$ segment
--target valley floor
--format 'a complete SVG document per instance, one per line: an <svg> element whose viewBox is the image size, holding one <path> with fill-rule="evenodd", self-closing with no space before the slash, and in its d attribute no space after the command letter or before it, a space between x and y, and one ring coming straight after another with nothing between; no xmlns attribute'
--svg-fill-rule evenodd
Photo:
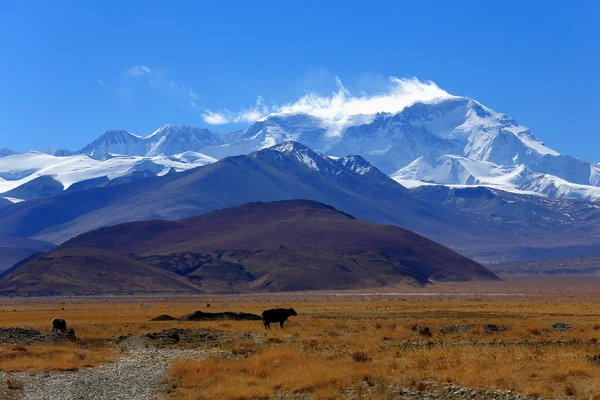
<svg viewBox="0 0 600 400"><path fill-rule="evenodd" d="M64 398L152 399L160 397L190 399L306 399L317 398L484 399L563 398L600 399L600 311L597 306L600 284L599 277L508 277L504 282L436 284L426 288L402 288L362 292L265 294L151 298L146 296L106 297L0 298L0 399ZM290 318L282 331L278 325L266 332L260 321L149 321L162 313L177 317L196 311L241 311L259 314L266 308L294 307L299 316ZM77 342L37 343L7 327L18 327L50 333L52 317L64 317L77 334Z"/></svg>

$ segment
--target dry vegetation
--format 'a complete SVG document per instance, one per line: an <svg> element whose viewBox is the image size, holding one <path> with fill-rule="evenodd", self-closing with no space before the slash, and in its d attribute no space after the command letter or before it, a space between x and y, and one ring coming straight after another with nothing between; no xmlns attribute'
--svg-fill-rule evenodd
<svg viewBox="0 0 600 400"><path fill-rule="evenodd" d="M90 348L72 343L62 343L58 344L30 345L29 346L13 345L0 345L0 370L8 372L22 371L65 370L75 370L81 367L91 367L104 362L112 361L115 356L115 351L111 348L107 346L101 346L94 348Z"/></svg>
<svg viewBox="0 0 600 400"><path fill-rule="evenodd" d="M600 320L594 304L574 303L434 303L426 302L414 303L381 302L375 303L307 304L301 310L301 315L282 331L274 331L263 346L241 343L231 344L251 351L239 351L245 356L232 359L213 358L205 360L183 362L174 366L171 372L173 387L172 396L179 398L221 398L226 399L265 398L281 391L295 393L307 392L318 398L333 398L346 388L355 387L364 380L383 384L383 389L393 382L416 388L429 381L450 382L474 388L515 390L532 395L552 397L574 396L587 399L600 392L600 364L589 361L588 357L600 352L596 339L600 334L593 326ZM439 328L451 324L475 324L470 332L441 335ZM482 326L487 323L510 325L510 330L495 334L486 333ZM558 321L570 323L575 328L567 332L552 332L548 325ZM432 337L421 333L428 326ZM378 395L386 399L390 394L384 391ZM370 393L369 398L377 397L378 393ZM250 326L242 328L238 328L256 330Z"/></svg>
<svg viewBox="0 0 600 400"><path fill-rule="evenodd" d="M231 342L194 344L213 348L208 359L177 362L170 371L168 395L174 398L238 399L269 398L278 393L306 394L316 398L333 398L348 387L360 390L362 381L379 384L382 389L369 394L370 398L388 398L385 388L394 383L417 388L430 381L449 382L480 389L507 389L548 397L572 397L589 399L600 393L600 363L588 358L600 352L599 312L595 303L555 301L446 301L434 300L412 301L385 300L375 301L306 301L300 302L216 300L212 298L210 311L242 311L260 313L263 309L278 306L294 306L300 316L290 318L283 331L275 326L264 341L241 339ZM110 341L124 334L143 334L174 327L194 329L206 328L234 332L265 332L260 321L181 322L177 321L149 322L149 318L162 314L178 316L200 309L207 310L205 301L190 302L160 301L137 303L124 303L117 300L100 304L21 304L5 308L0 314L0 326L18 326L49 331L51 317L62 316L77 331L78 342L52 345L22 346L6 345L0 347L0 371L70 369L111 361L119 354ZM471 331L442 334L440 328L451 324L474 325ZM549 324L563 322L573 325L572 331L552 332ZM511 329L498 333L487 333L484 324L508 325Z"/></svg>

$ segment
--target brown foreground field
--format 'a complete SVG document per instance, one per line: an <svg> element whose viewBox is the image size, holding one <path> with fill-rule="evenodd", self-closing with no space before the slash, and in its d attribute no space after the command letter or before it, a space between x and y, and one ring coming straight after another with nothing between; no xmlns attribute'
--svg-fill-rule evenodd
<svg viewBox="0 0 600 400"><path fill-rule="evenodd" d="M140 335L172 328L187 329L194 338L201 332L216 340L181 340L175 343L162 342L157 346L166 351L197 349L203 355L173 361L165 377L162 394L168 397L194 399L338 398L342 396L392 399L392 388L406 387L416 391L425 390L432 385L449 383L480 390L511 390L533 396L559 398L600 399L600 354L600 315L594 292L600 282L598 278L581 279L578 283L572 280L569 287L559 281L538 282L536 294L526 290L528 280L513 281L511 286L473 289L474 294L460 291L459 284L440 286L435 290L378 293L292 294L157 299L141 298L76 298L0 299L0 328L14 326L49 331L51 318L64 317L77 333L77 342L31 345L0 344L0 372L73 370L105 365L127 356L127 349L114 342L121 335ZM150 322L151 317L166 314L178 317L194 311L241 311L259 314L266 308L294 307L299 315L290 319L282 330L277 326L266 332L260 321L221 321L199 322L170 321ZM6 377L0 388L13 387L17 393L22 383Z"/></svg>

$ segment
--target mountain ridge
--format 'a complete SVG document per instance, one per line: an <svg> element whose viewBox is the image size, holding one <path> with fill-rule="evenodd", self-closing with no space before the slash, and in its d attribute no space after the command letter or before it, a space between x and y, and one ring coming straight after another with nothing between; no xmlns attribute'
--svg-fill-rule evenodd
<svg viewBox="0 0 600 400"><path fill-rule="evenodd" d="M424 196L399 184L357 155L341 158L323 156L298 143L288 143L241 156L229 157L204 166L177 173L158 176L140 171L140 179L129 179L130 175L81 190L66 191L52 196L37 198L0 208L0 234L40 239L58 244L92 229L125 222L156 219L175 220L250 202L307 199L327 204L363 220L404 227L478 260L489 262L506 261L545 251L554 246L570 254L577 248L596 254L600 242L599 213L600 204L508 193L494 189L467 191L452 189L450 197L432 192ZM461 193L475 193L476 207L468 208L458 206L464 201ZM436 186L426 186L419 190L438 190ZM449 202L458 202L456 207L448 207ZM517 206L521 214L510 211ZM565 210L558 213L552 209Z"/></svg>
<svg viewBox="0 0 600 400"><path fill-rule="evenodd" d="M191 151L206 155L207 160L245 154L290 141L300 142L317 152L330 156L340 157L359 155L383 172L398 179L424 183L482 185L505 190L532 191L554 197L597 201L600 184L600 166L566 155L562 155L546 146L527 128L505 114L499 113L470 98L454 96L427 102L416 102L395 113L381 113L351 116L347 125L341 132L332 132L324 120L308 114L270 114L242 130L228 133L214 133L207 129L182 126L166 125L144 136L136 135L123 130L108 131L76 153L102 159L118 154L134 157L172 156ZM489 164L488 175L473 175L473 179L460 182L453 170L464 166L447 167L448 159L459 157L469 161L481 171ZM57 151L52 154L71 154L66 151Z"/></svg>

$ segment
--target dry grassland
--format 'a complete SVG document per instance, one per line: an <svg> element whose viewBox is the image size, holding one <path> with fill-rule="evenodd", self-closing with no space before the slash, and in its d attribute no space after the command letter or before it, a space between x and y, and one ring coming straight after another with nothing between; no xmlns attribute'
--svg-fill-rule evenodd
<svg viewBox="0 0 600 400"><path fill-rule="evenodd" d="M394 383L416 388L429 381L450 382L477 389L510 389L533 395L562 398L600 399L600 363L589 358L600 353L600 310L595 302L535 300L499 300L463 301L435 299L416 301L381 300L377 301L311 301L293 302L261 299L236 301L233 297L224 300L214 297L208 310L205 299L182 301L156 299L137 303L106 299L94 304L71 302L62 305L56 298L50 304L32 300L0 305L0 327L16 326L49 331L51 318L62 316L77 333L78 343L24 346L0 345L0 371L72 369L111 361L120 356L112 341L121 335L154 332L169 328L210 329L232 332L266 333L260 321L150 322L150 318L162 314L179 316L195 311L242 311L260 314L266 308L293 306L300 315L290 319L282 331L276 325L263 341L241 339L231 342L197 343L193 346L218 347L208 359L180 361L170 369L168 397L189 399L235 399L268 398L283 393L308 395L314 398L333 398L349 387L360 391L360 383L381 384L381 390L370 393L368 398L390 398L385 388ZM439 328L457 324L474 326L470 331L442 334ZM573 330L560 332L552 331L549 324L563 322L573 325ZM484 324L508 325L510 329L497 333L487 333ZM174 346L191 346L182 342Z"/></svg>
<svg viewBox="0 0 600 400"><path fill-rule="evenodd" d="M62 370L66 371L75 370L81 367L92 367L96 365L114 360L115 356L115 352L112 348L101 346L94 348L88 348L72 343L62 343L60 344L50 344L25 346L21 345L0 345L0 370L8 372L23 371L35 371Z"/></svg>

